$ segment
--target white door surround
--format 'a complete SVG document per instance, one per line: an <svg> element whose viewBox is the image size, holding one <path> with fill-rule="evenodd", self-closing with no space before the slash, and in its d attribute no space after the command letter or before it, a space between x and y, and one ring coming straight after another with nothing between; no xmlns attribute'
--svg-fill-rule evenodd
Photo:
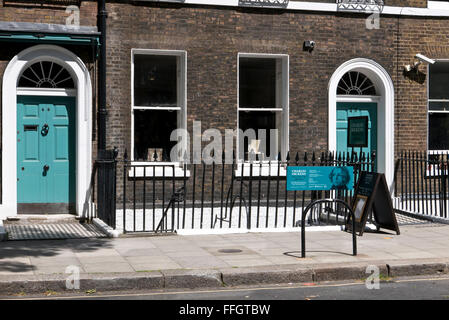
<svg viewBox="0 0 449 320"><path fill-rule="evenodd" d="M88 70L81 59L65 48L53 45L37 45L26 49L15 56L9 63L3 75L2 92L2 202L0 206L0 219L17 215L17 145L16 141L17 131L17 86L20 75L30 65L40 60L52 61L66 68L73 78L76 88L77 105L76 116L77 125L76 134L76 146L77 150L76 167L76 208L78 216L90 214L89 196L92 162L92 89L90 77ZM55 95L72 95L57 89L52 92L31 89L26 91L20 90L19 94L36 94Z"/></svg>
<svg viewBox="0 0 449 320"><path fill-rule="evenodd" d="M375 99L377 103L378 130L377 155L376 154L378 172L385 173L387 183L391 187L394 176L394 87L390 76L384 68L373 60L362 58L357 58L347 61L339 66L333 74L329 82L328 91L329 110L328 115L328 147L330 151L336 151L337 144L336 133L336 117L337 101L350 101L369 102L374 101L372 97L362 97L353 96L345 98L337 97L337 87L340 80L344 74L350 71L359 71L366 75L374 84L379 97Z"/></svg>

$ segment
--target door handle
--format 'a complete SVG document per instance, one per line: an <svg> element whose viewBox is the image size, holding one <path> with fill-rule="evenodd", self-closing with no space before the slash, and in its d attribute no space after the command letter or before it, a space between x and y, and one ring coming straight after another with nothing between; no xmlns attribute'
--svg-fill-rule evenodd
<svg viewBox="0 0 449 320"><path fill-rule="evenodd" d="M47 175L47 171L48 171L50 167L48 165L44 165L43 170L43 174L42 172L43 176L46 176Z"/></svg>
<svg viewBox="0 0 449 320"><path fill-rule="evenodd" d="M48 134L49 128L48 124L46 124L42 127L41 132L42 136L46 136Z"/></svg>

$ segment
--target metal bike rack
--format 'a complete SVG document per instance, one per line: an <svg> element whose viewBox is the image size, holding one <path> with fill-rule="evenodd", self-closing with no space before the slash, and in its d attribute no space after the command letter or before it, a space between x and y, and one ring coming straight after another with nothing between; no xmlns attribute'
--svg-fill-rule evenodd
<svg viewBox="0 0 449 320"><path fill-rule="evenodd" d="M352 229L353 251L353 255L356 256L357 254L357 244L355 224L355 217L353 212L351 208L347 203L342 200L338 199L319 199L321 200L316 200L310 203L306 208L302 214L301 223L301 258L305 258L305 230L305 219L308 212L311 208L318 204L325 203L338 203L343 205L349 211L352 222ZM346 219L345 228L345 232L347 229L347 221Z"/></svg>

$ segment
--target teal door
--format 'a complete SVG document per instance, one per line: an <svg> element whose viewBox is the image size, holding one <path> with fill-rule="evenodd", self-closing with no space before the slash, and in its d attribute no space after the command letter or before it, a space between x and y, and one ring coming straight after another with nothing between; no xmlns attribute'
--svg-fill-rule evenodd
<svg viewBox="0 0 449 320"><path fill-rule="evenodd" d="M76 105L74 97L21 96L17 96L17 190L19 204L74 204L76 200L76 173L76 131L75 111Z"/></svg>
<svg viewBox="0 0 449 320"><path fill-rule="evenodd" d="M362 148L362 152L370 152L370 154L375 150L377 154L377 103L352 103L341 102L337 104L337 151L342 152L347 152L351 153L352 149L347 144L348 132L348 117L368 116L368 147ZM353 148L359 154L361 148Z"/></svg>

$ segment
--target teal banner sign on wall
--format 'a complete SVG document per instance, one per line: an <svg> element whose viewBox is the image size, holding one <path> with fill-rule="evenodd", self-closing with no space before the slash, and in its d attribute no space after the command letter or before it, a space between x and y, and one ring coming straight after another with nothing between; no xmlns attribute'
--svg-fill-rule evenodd
<svg viewBox="0 0 449 320"><path fill-rule="evenodd" d="M348 117L348 139L347 143L348 147L368 147L368 116L361 116L359 117Z"/></svg>
<svg viewBox="0 0 449 320"><path fill-rule="evenodd" d="M354 182L353 167L349 166L341 167L332 167L334 166L326 167L322 166L318 167L290 166L287 169L287 190L290 191L313 190L350 190L354 188Z"/></svg>

